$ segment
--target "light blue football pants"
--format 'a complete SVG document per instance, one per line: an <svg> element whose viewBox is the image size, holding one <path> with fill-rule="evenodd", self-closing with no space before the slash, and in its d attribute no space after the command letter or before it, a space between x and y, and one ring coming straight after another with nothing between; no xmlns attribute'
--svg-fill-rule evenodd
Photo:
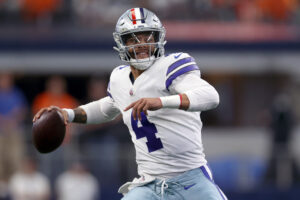
<svg viewBox="0 0 300 200"><path fill-rule="evenodd" d="M201 166L201 167L186 172L178 176L172 178L165 181L156 179L152 182L142 186L137 187L129 191L121 200L227 200L227 198L217 185L214 183L211 172L207 166Z"/></svg>

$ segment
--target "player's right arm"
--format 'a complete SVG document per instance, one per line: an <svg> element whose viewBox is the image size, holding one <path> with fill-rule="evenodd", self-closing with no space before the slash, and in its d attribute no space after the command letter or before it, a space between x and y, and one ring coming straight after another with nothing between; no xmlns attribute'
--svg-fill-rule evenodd
<svg viewBox="0 0 300 200"><path fill-rule="evenodd" d="M69 111L68 114L68 121L71 122L80 123L93 124L97 124L106 122L110 121L114 119L120 114L120 110L116 107L115 108L114 102L112 98L107 96L107 97L101 99L97 101L92 102L85 105L83 105L73 110L74 112L74 117L70 118Z"/></svg>
<svg viewBox="0 0 300 200"><path fill-rule="evenodd" d="M118 108L114 106L114 102L112 98L108 97L106 97L96 101L92 102L78 107L79 108L71 109L62 109L58 107L54 106L47 107L42 109L34 116L33 121L34 122L45 112L55 109L62 113L64 120L65 124L73 122L75 123L96 124L107 122L112 120L116 118L120 113L119 109Z"/></svg>
<svg viewBox="0 0 300 200"><path fill-rule="evenodd" d="M72 123L96 124L104 123L110 121L114 119L120 114L120 110L115 106L115 102L111 94L110 85L109 83L108 85L107 92L108 96L96 101L94 101L84 105L82 105L74 109L70 109L66 108L62 109L58 107L54 106L43 108L34 116L33 121L34 122L45 112L53 109L57 110L63 115L64 121L65 124ZM120 70L120 66L115 68L111 75L111 80L113 75L115 76L114 72ZM125 67L121 66L121 69ZM115 77L116 80L119 77Z"/></svg>

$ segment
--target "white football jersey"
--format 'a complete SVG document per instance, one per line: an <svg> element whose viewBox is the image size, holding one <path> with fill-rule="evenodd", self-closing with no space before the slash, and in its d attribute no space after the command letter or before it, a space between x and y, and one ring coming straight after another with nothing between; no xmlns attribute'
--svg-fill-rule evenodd
<svg viewBox="0 0 300 200"><path fill-rule="evenodd" d="M177 53L164 56L155 61L153 65L145 71L132 83L130 79L130 75L131 71L129 66L120 66L114 69L111 75L108 90L108 95L114 100L114 106L118 108L122 114L124 123L128 126L136 151L136 159L138 166L138 171L139 175L150 175L155 177L164 178L170 177L188 170L196 168L206 164L201 137L202 123L200 117L200 112L190 112L178 109L169 109L165 108L154 111L148 111L148 116L142 114L142 121L134 120L132 116L132 108L124 113L124 109L133 102L143 98L152 98L172 95L178 93L172 90L172 84L175 84L175 79L180 76L186 75L190 73L196 73L200 76L199 69L194 60L189 54L183 53Z"/></svg>

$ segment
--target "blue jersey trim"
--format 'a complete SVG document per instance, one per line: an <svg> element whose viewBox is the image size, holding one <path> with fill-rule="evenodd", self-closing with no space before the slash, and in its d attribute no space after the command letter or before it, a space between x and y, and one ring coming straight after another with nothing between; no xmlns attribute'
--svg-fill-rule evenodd
<svg viewBox="0 0 300 200"><path fill-rule="evenodd" d="M129 67L129 65L127 65L119 67L119 70L122 70L124 68Z"/></svg>
<svg viewBox="0 0 300 200"><path fill-rule="evenodd" d="M170 76L166 81L166 86L167 90L169 90L169 86L172 84L173 80L177 78L179 76L190 71L197 70L199 70L199 67L197 65L193 64L191 65L189 65L179 70Z"/></svg>
<svg viewBox="0 0 300 200"><path fill-rule="evenodd" d="M112 94L111 96L110 92L107 91L107 95L111 98L113 99Z"/></svg>
<svg viewBox="0 0 300 200"><path fill-rule="evenodd" d="M167 74L165 75L167 75L171 72L177 68L182 65L190 62L194 62L195 60L191 57L186 57L188 58L184 58L177 61L168 67Z"/></svg>

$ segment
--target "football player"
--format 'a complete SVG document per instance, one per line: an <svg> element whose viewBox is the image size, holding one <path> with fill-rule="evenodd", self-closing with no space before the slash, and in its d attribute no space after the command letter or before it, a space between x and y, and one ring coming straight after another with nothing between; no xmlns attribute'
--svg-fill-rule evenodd
<svg viewBox="0 0 300 200"><path fill-rule="evenodd" d="M124 122L128 127L136 152L136 159L139 177L123 185L118 191L124 195L123 200L134 200L138 199L149 200L163 199L214 200L228 199L214 182L204 154L201 136L202 123L200 117L200 112L215 108L219 103L219 97L217 92L211 85L201 78L199 69L193 57L186 53L180 52L166 55L164 50L165 40L165 29L156 15L145 8L133 8L128 10L119 18L113 36L117 46L113 48L118 51L120 57L126 64L115 68L111 74L107 92L108 96L99 100L79 107L75 109L61 109L53 107L43 109L34 117L35 121L45 110L58 109L64 114L66 124L70 122L92 124L101 123L109 121L121 114Z"/></svg>

